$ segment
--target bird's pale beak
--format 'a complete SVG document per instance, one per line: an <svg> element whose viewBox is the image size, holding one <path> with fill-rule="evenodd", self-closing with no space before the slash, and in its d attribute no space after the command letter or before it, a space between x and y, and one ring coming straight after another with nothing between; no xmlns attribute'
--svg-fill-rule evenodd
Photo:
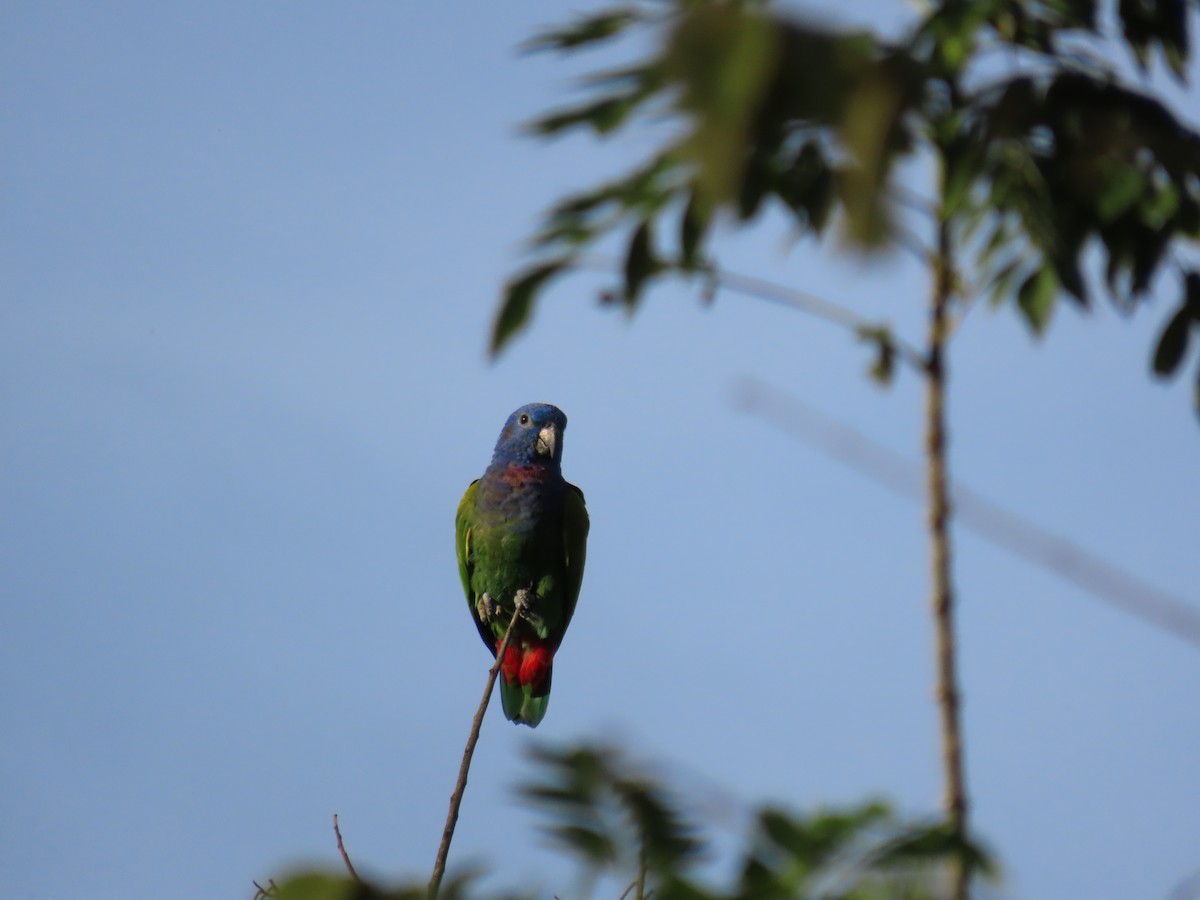
<svg viewBox="0 0 1200 900"><path fill-rule="evenodd" d="M557 454L558 440L558 436L557 431L554 426L549 425L542 428L539 432L536 447L537 455L555 459Z"/></svg>

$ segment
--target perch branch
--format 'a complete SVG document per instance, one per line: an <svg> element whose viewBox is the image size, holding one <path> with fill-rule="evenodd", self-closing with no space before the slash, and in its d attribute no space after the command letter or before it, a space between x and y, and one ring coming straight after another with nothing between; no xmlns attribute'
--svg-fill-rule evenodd
<svg viewBox="0 0 1200 900"><path fill-rule="evenodd" d="M496 652L495 662L489 670L484 693L474 718L462 758L457 781L451 797L445 825L428 889L428 897L432 900L436 899L444 873L449 849L453 837L473 755L479 736L484 716L500 669L515 626L522 611L518 603Z"/></svg>
<svg viewBox="0 0 1200 900"><path fill-rule="evenodd" d="M338 850L347 869L352 878L359 884L363 883L361 878L356 871L345 849L338 821L338 816L335 812L333 815L333 827L336 838L337 846Z"/></svg>

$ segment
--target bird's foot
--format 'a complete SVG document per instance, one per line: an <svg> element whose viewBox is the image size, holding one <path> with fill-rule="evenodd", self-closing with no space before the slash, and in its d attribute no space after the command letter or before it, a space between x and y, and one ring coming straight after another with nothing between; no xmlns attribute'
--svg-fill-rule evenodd
<svg viewBox="0 0 1200 900"><path fill-rule="evenodd" d="M476 611L480 621L486 624L491 622L497 615L499 611L498 605L493 599L489 593L484 592L476 599Z"/></svg>
<svg viewBox="0 0 1200 900"><path fill-rule="evenodd" d="M535 602L537 595L533 589L520 589L514 593L514 604L516 611L532 628L534 633L544 637L545 627L544 617L535 611Z"/></svg>
<svg viewBox="0 0 1200 900"><path fill-rule="evenodd" d="M523 617L527 617L532 607L531 591L523 588L516 591L514 595L514 603L516 611L520 613Z"/></svg>

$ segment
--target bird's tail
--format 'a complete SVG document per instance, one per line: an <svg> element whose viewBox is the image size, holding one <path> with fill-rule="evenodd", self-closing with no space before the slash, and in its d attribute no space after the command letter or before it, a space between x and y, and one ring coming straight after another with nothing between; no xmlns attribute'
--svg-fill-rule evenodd
<svg viewBox="0 0 1200 900"><path fill-rule="evenodd" d="M506 718L515 723L536 727L544 717L548 707L552 676L553 653L547 646L530 641L515 647L511 645L507 648L501 670L500 684L502 705Z"/></svg>

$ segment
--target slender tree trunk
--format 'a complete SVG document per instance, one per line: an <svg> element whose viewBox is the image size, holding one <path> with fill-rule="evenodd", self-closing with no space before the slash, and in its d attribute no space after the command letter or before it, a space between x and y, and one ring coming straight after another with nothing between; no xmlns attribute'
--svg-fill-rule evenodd
<svg viewBox="0 0 1200 900"><path fill-rule="evenodd" d="M927 372L926 447L928 474L928 497L932 566L932 609L935 627L936 674L936 696L939 709L944 790L943 806L959 847L963 846L968 833L968 803L965 785L955 626L955 601L953 585L950 528L951 511L948 484L946 418L945 408L947 377L945 353L948 334L948 313L953 291L953 260L949 228L943 217L939 222L937 254L928 338ZM960 858L953 871L953 900L968 900L970 871Z"/></svg>

